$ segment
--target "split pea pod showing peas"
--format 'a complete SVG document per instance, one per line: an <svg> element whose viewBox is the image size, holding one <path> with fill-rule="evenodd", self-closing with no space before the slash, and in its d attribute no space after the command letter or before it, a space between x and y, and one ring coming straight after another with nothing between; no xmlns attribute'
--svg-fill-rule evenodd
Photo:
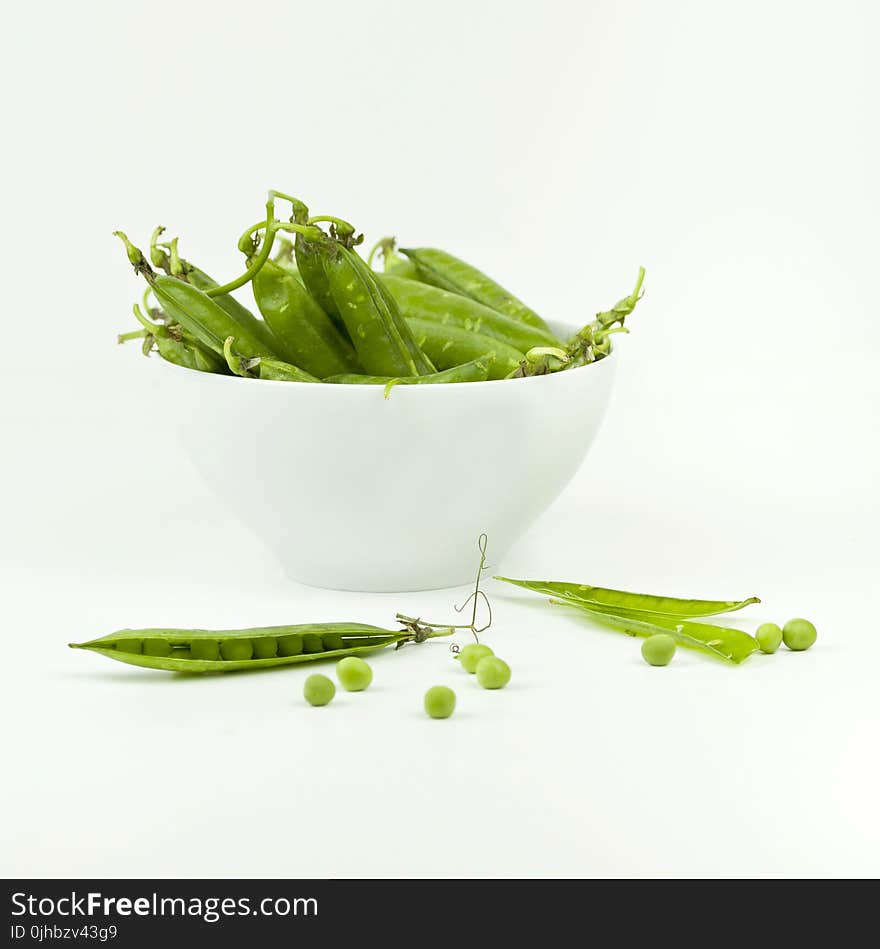
<svg viewBox="0 0 880 949"><path fill-rule="evenodd" d="M408 323L418 344L439 370L448 370L493 354L494 358L489 370L489 379L505 379L525 358L525 354L508 344L476 332L421 319L408 319Z"/></svg>
<svg viewBox="0 0 880 949"><path fill-rule="evenodd" d="M471 299L431 285L385 273L380 279L391 293L405 318L416 318L481 334L501 341L524 352L535 347L560 347L565 345L550 332L505 315Z"/></svg>
<svg viewBox="0 0 880 949"><path fill-rule="evenodd" d="M320 378L335 374L356 371L357 363L353 347L331 319L321 308L294 273L274 261L267 261L252 279L253 293L261 314L277 340L279 350L285 360Z"/></svg>
<svg viewBox="0 0 880 949"><path fill-rule="evenodd" d="M421 279L425 282L471 299L509 317L549 332L549 328L541 317L507 290L476 268L446 252L435 248L421 248L411 249L401 248L401 253L415 263Z"/></svg>
<svg viewBox="0 0 880 949"><path fill-rule="evenodd" d="M175 672L198 673L251 670L325 659L339 659L371 652L390 645L421 640L411 629L391 630L361 623L323 623L230 630L146 629L119 631L86 643L70 644L71 648L90 650L124 663L148 668ZM433 635L447 635L450 630Z"/></svg>
<svg viewBox="0 0 880 949"><path fill-rule="evenodd" d="M313 241L321 257L332 296L354 346L360 366L367 374L393 377L426 375L436 370L417 344L411 329L400 313L394 300L384 287L380 286L375 275L358 255L337 240Z"/></svg>

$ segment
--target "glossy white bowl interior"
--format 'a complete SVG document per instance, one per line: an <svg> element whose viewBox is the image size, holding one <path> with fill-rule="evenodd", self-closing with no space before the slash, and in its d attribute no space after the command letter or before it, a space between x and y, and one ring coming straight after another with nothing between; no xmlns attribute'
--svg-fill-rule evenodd
<svg viewBox="0 0 880 949"><path fill-rule="evenodd" d="M511 545L555 499L577 471L600 426L610 392L616 358L612 356L593 365L548 376L455 385L398 386L386 401L381 386L322 385L252 380L194 372L162 362L182 445L204 479L226 506L273 548L293 579L309 585L344 590L380 592L442 588L472 582L477 536L488 533L491 561L497 566ZM574 328L562 325L554 327L565 338Z"/></svg>

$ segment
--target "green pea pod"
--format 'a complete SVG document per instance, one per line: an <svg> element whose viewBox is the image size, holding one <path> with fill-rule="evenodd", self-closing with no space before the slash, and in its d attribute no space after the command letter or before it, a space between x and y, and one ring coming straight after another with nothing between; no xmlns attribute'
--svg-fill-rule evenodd
<svg viewBox="0 0 880 949"><path fill-rule="evenodd" d="M284 359L319 377L354 371L358 368L354 350L348 339L341 334L334 323L315 301L294 273L273 261L267 261L252 280L253 293L260 311L278 343L279 350Z"/></svg>
<svg viewBox="0 0 880 949"><path fill-rule="evenodd" d="M279 342L276 338L271 327L258 318L234 297L230 293L225 293L212 298L238 325L246 329L256 338L262 341L267 348L276 349L280 348ZM188 264L186 275L189 282L203 291L219 286L217 282L192 264Z"/></svg>
<svg viewBox="0 0 880 949"><path fill-rule="evenodd" d="M248 357L266 356L278 357L278 352L237 322L213 299L193 285L174 277L154 274L149 278L154 294L162 309L188 333L217 354L222 356L224 340L230 336L234 336L239 354Z"/></svg>
<svg viewBox="0 0 880 949"><path fill-rule="evenodd" d="M679 598L638 593L569 582L515 579L496 575L495 579L521 587L528 590L601 611L625 610L631 613L646 613L674 618L703 617L736 611L753 604L761 602L757 596L737 601L729 601Z"/></svg>
<svg viewBox="0 0 880 949"><path fill-rule="evenodd" d="M525 357L522 352L504 342L475 332L422 319L408 319L408 323L419 346L439 370L447 370L492 354L495 358L490 367L489 379L504 379L515 369Z"/></svg>
<svg viewBox="0 0 880 949"><path fill-rule="evenodd" d="M394 377L372 376L357 374L343 374L329 377L324 380L326 383L364 385L385 385L385 397L387 398L392 388L398 385L441 384L467 383L487 380L495 357L490 354L470 362L444 371L417 377Z"/></svg>
<svg viewBox="0 0 880 949"><path fill-rule="evenodd" d="M177 236L167 244L159 244L158 239L165 229L161 226L154 229L150 243L150 258L154 266L163 270L168 274L189 282L202 291L211 290L221 285L191 262L180 257ZM213 296L214 301L238 324L264 343L269 349L274 349L277 344L269 327L255 316L229 292Z"/></svg>
<svg viewBox="0 0 880 949"><path fill-rule="evenodd" d="M339 311L330 289L328 278L323 266L322 259L317 250L315 243L298 234L295 240L295 256L297 269L305 286L317 304L339 324L345 325L341 318Z"/></svg>
<svg viewBox="0 0 880 949"><path fill-rule="evenodd" d="M334 301L354 345L358 361L367 374L393 377L426 375L436 370L415 341L411 330L401 315L391 295L377 283L376 276L358 255L337 240L312 241L321 258Z"/></svg>
<svg viewBox="0 0 880 949"><path fill-rule="evenodd" d="M302 282L318 306L331 318L342 333L346 333L346 325L340 314L329 285L329 280L324 268L323 257L319 252L319 245L297 232L294 239L294 250L293 259ZM301 225L307 225L309 220L309 209L300 201L287 196L291 201L294 211L294 222Z"/></svg>
<svg viewBox="0 0 880 949"><path fill-rule="evenodd" d="M399 646L453 633L452 629L427 630L423 628L387 629L360 623L320 623L232 630L142 629L119 631L85 643L69 644L71 648L91 650L114 660L151 669L188 673L224 672L263 669L324 659L337 660L349 655L359 655L394 645ZM314 650L304 649L304 642L314 645ZM325 648L325 636L327 645L338 646L341 640L341 648ZM297 647L283 648L293 640Z"/></svg>
<svg viewBox="0 0 880 949"><path fill-rule="evenodd" d="M224 355L227 364L234 374L246 378L291 382L320 383L321 380L294 365L268 357L243 357L236 352L234 348L237 341L232 337L228 337L224 343Z"/></svg>
<svg viewBox="0 0 880 949"><path fill-rule="evenodd" d="M665 616L636 611L619 610L602 612L573 601L551 599L552 604L572 607L598 622L632 635L645 637L663 633L671 635L680 645L706 652L716 657L737 664L742 662L759 649L757 639L740 630L676 617Z"/></svg>
<svg viewBox="0 0 880 949"><path fill-rule="evenodd" d="M199 360L196 349L188 346L183 340L175 339L160 332L154 337L156 348L163 359L174 364L182 367L200 371L204 371L204 363Z"/></svg>
<svg viewBox="0 0 880 949"><path fill-rule="evenodd" d="M417 318L478 333L501 341L523 352L535 347L562 346L562 342L550 332L527 324L497 312L471 299L431 285L385 273L379 277L391 293L405 318Z"/></svg>
<svg viewBox="0 0 880 949"><path fill-rule="evenodd" d="M148 356L154 346L162 358L171 363L182 367L204 372L222 373L226 372L227 366L214 353L195 340L185 334L180 326L152 323L144 315L139 305L135 303L133 310L135 316L144 328L138 333L144 338L143 352ZM135 334L126 334L120 338L120 343L125 338L134 338Z"/></svg>
<svg viewBox="0 0 880 949"><path fill-rule="evenodd" d="M401 248L401 252L416 264L422 281L469 298L511 318L550 332L549 328L542 318L506 289L474 267L446 252L435 248L421 248L411 249Z"/></svg>

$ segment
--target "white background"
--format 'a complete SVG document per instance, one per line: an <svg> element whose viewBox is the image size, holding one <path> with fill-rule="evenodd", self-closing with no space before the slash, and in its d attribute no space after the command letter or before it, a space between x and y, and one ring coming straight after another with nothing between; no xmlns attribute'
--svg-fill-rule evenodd
<svg viewBox="0 0 880 949"><path fill-rule="evenodd" d="M102 3L19 5L4 31L3 323L0 389L4 686L1 871L8 876L311 876L876 875L880 869L878 819L878 373L878 6L869 2L554 2ZM157 222L183 235L184 252L220 276L238 272L237 233L259 217L267 187L296 191L314 207L351 218L373 238L394 231L408 243L442 246L479 263L546 315L574 320L614 303L644 263L647 293L622 343L616 389L605 425L583 469L561 499L498 566L506 572L694 596L763 596L743 624L807 614L821 631L813 651L754 658L738 669L684 653L665 671L643 665L636 641L598 630L543 603L492 584L497 622L488 639L515 670L507 691L484 693L436 646L376 658L374 687L313 711L299 698L305 670L180 682L64 648L125 625L232 626L347 618L383 623L398 609L445 617L463 592L370 596L322 592L293 585L258 539L219 509L180 454L153 390L159 378L137 352L114 346L138 287L110 231L121 226L142 243ZM439 680L457 688L460 706L452 721L430 722L419 713L423 689ZM471 460L437 446L451 476Z"/></svg>

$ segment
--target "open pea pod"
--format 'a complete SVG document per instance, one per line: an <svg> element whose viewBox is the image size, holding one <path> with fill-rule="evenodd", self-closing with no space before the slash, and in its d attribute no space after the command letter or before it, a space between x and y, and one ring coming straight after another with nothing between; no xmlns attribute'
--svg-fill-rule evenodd
<svg viewBox="0 0 880 949"><path fill-rule="evenodd" d="M643 613L671 617L704 617L735 611L761 601L757 596L737 601L689 599L638 593L569 582L518 579L496 576L495 579L522 587L529 590L597 610L625 610L631 613Z"/></svg>
<svg viewBox="0 0 880 949"><path fill-rule="evenodd" d="M582 612L597 622L635 636L647 637L661 633L669 634L682 646L706 652L716 657L738 665L759 649L756 639L741 630L667 616L654 615L642 612L621 610L613 612L603 612L569 600L551 599L552 604L572 607Z"/></svg>
<svg viewBox="0 0 880 949"><path fill-rule="evenodd" d="M366 624L344 622L291 625L232 630L144 629L124 629L85 643L69 644L71 648L91 650L114 660L137 666L173 672L200 673L252 670L296 664L324 659L333 660L374 651L393 645L398 646L452 633L451 629L425 629L414 624L398 630L390 630Z"/></svg>

